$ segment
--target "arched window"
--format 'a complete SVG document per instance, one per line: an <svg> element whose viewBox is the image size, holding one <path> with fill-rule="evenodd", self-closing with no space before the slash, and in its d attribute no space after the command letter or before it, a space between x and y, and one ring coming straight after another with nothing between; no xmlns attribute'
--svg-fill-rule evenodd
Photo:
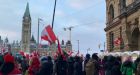
<svg viewBox="0 0 140 75"><path fill-rule="evenodd" d="M110 41L110 50L111 52L114 48L114 35L111 31L109 35Z"/></svg>
<svg viewBox="0 0 140 75"><path fill-rule="evenodd" d="M110 5L109 11L110 17L110 21L112 21L114 17L114 10L113 5Z"/></svg>
<svg viewBox="0 0 140 75"><path fill-rule="evenodd" d="M122 0L122 8L125 8L126 6L126 0Z"/></svg>

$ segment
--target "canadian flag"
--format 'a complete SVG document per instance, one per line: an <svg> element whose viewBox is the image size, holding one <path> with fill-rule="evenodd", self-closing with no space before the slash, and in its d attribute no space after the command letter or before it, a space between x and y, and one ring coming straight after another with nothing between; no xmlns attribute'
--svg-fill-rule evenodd
<svg viewBox="0 0 140 75"><path fill-rule="evenodd" d="M68 52L67 50L67 52L70 57L73 53L73 52L69 50Z"/></svg>
<svg viewBox="0 0 140 75"><path fill-rule="evenodd" d="M80 54L79 49L76 55L77 56L79 56L79 52Z"/></svg>
<svg viewBox="0 0 140 75"><path fill-rule="evenodd" d="M114 44L118 46L119 44L120 46L121 42L122 39L120 37L118 38L115 40L114 39Z"/></svg>
<svg viewBox="0 0 140 75"><path fill-rule="evenodd" d="M59 54L63 55L64 57L64 54L61 48L61 46L59 42L59 39L57 39L58 45L58 50Z"/></svg>
<svg viewBox="0 0 140 75"><path fill-rule="evenodd" d="M56 41L57 39L50 25L48 25L48 26L44 28L41 34L41 40L44 40L50 42L48 43L52 43Z"/></svg>
<svg viewBox="0 0 140 75"><path fill-rule="evenodd" d="M67 53L70 57L73 53L72 50L70 50L67 48L66 49Z"/></svg>

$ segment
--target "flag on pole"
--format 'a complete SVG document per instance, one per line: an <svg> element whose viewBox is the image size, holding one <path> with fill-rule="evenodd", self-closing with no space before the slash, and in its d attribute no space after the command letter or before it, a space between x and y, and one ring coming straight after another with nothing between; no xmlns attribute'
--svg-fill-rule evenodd
<svg viewBox="0 0 140 75"><path fill-rule="evenodd" d="M66 60L66 55L65 57L64 52L61 48L61 46L59 42L59 39L57 39L58 45L58 51L61 56L62 54L63 60Z"/></svg>
<svg viewBox="0 0 140 75"><path fill-rule="evenodd" d="M76 55L77 56L79 56L79 49Z"/></svg>
<svg viewBox="0 0 140 75"><path fill-rule="evenodd" d="M57 39L58 45L58 51L60 55L63 55L63 52L60 45L59 40L60 39Z"/></svg>
<svg viewBox="0 0 140 75"><path fill-rule="evenodd" d="M101 44L98 44L98 48L100 49L101 48Z"/></svg>
<svg viewBox="0 0 140 75"><path fill-rule="evenodd" d="M69 57L70 56L73 54L73 51L68 49L67 47L66 50L67 53Z"/></svg>
<svg viewBox="0 0 140 75"><path fill-rule="evenodd" d="M67 52L70 57L73 53L73 52L69 50L68 52L67 50Z"/></svg>
<svg viewBox="0 0 140 75"><path fill-rule="evenodd" d="M45 26L45 30L44 28L41 34L41 40L44 40L49 42L50 43L54 43L57 39L50 25L49 24L46 28Z"/></svg>

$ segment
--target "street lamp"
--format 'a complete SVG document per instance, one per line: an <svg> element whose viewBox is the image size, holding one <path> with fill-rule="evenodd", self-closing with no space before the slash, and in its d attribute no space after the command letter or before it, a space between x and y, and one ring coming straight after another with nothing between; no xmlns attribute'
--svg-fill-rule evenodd
<svg viewBox="0 0 140 75"><path fill-rule="evenodd" d="M79 51L79 40L77 40L78 44L78 53Z"/></svg>
<svg viewBox="0 0 140 75"><path fill-rule="evenodd" d="M40 27L40 22L43 21L41 18L38 18L38 30L37 41L37 49L38 51L39 41L39 27L40 29L39 25Z"/></svg>
<svg viewBox="0 0 140 75"><path fill-rule="evenodd" d="M87 53L88 55L88 51L92 50L89 48L87 49Z"/></svg>
<svg viewBox="0 0 140 75"><path fill-rule="evenodd" d="M63 29L65 30L63 31L69 30L69 39L71 42L71 34L72 28L73 28L75 27L71 26Z"/></svg>

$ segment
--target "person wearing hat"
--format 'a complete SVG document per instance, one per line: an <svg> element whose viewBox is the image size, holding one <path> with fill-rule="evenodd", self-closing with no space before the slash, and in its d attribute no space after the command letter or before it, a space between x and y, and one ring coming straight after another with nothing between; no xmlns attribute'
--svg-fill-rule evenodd
<svg viewBox="0 0 140 75"><path fill-rule="evenodd" d="M97 55L97 54L94 53L92 56L92 57L87 63L85 67L86 75L99 75L99 68L98 59L99 59Z"/></svg>
<svg viewBox="0 0 140 75"><path fill-rule="evenodd" d="M58 55L58 60L56 61L55 66L56 74L59 75L67 75L67 61L65 60L64 59L62 55L60 55L59 57Z"/></svg>
<svg viewBox="0 0 140 75"><path fill-rule="evenodd" d="M74 73L74 58L73 57L69 57L67 61L68 62L67 65L68 63L67 67L68 67L67 75L73 75Z"/></svg>
<svg viewBox="0 0 140 75"><path fill-rule="evenodd" d="M4 62L2 66L1 67L0 71L0 75L14 75L21 74L21 72L15 65L15 60L13 56L11 54L7 53L4 57Z"/></svg>
<svg viewBox="0 0 140 75"><path fill-rule="evenodd" d="M53 64L52 59L49 55L47 58L42 58L41 60L42 64L38 75L45 75L43 74L48 75L52 75L53 71Z"/></svg>
<svg viewBox="0 0 140 75"><path fill-rule="evenodd" d="M86 75L85 68L87 63L90 59L90 54L86 54L86 56L84 62L84 75Z"/></svg>
<svg viewBox="0 0 140 75"><path fill-rule="evenodd" d="M82 65L81 60L79 56L75 56L74 61L75 61L74 64L74 75L82 75Z"/></svg>

